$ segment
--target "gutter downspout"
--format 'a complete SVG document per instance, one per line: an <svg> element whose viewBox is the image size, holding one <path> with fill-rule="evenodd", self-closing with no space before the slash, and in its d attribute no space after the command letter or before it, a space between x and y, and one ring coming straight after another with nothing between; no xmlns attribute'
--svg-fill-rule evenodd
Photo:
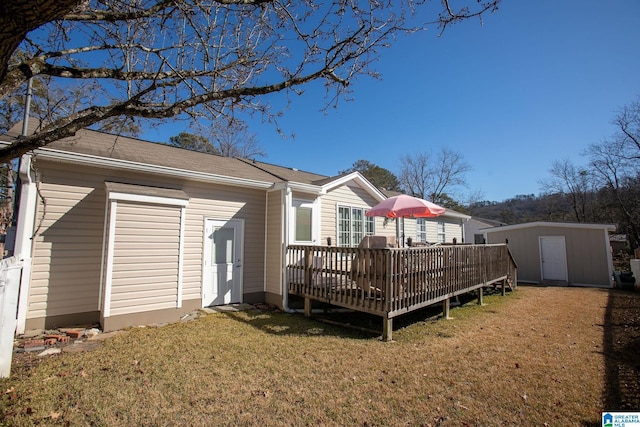
<svg viewBox="0 0 640 427"><path fill-rule="evenodd" d="M289 307L289 297L286 277L287 273L285 262L290 233L289 234L290 214L290 208L292 205L292 191L287 183L283 191L284 194L282 208L283 217L282 226L282 254L281 258L282 262L282 270L283 274L282 279L282 302L283 312L291 314L295 313L297 312Z"/></svg>
<svg viewBox="0 0 640 427"><path fill-rule="evenodd" d="M31 163L32 157L29 153L22 156L19 169L19 174L21 182L20 189L20 198L17 225L15 247L14 253L17 259L21 261L22 265L22 273L20 283L20 287L17 318L16 334L21 334L25 332L26 321L30 280L31 277L33 237L35 222L35 215L37 196L37 191L34 174L31 168Z"/></svg>
<svg viewBox="0 0 640 427"><path fill-rule="evenodd" d="M17 312L16 333L21 334L25 332L26 316L27 315L29 287L31 275L32 260L31 256L35 223L35 214L37 189L35 185L35 175L31 167L32 154L24 154L20 159L18 166L19 194L18 211L14 249L14 256L20 261L22 268ZM27 88L25 103L25 108L21 132L22 137L27 136L29 123L30 108L33 89L33 78L29 78Z"/></svg>
<svg viewBox="0 0 640 427"><path fill-rule="evenodd" d="M266 294L268 290L267 282L268 278L267 273L267 267L268 259L267 255L268 249L268 235L269 213L269 191L265 192L264 209L265 214L264 217L264 236L263 259L263 299L266 303Z"/></svg>

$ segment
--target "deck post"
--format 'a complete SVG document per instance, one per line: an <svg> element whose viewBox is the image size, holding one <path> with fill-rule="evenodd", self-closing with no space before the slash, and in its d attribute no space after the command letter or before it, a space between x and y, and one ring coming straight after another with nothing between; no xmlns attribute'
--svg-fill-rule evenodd
<svg viewBox="0 0 640 427"><path fill-rule="evenodd" d="M392 274L393 276L392 252L388 250L383 253L385 254L386 272L384 276L385 283L384 284L385 288L384 297L384 309L388 314L392 309L392 301L394 296L392 293Z"/></svg>
<svg viewBox="0 0 640 427"><path fill-rule="evenodd" d="M304 252L305 264L304 263L305 269L305 286L308 290L312 287L313 273L313 252L307 247Z"/></svg>
<svg viewBox="0 0 640 427"><path fill-rule="evenodd" d="M506 294L506 289L507 279L505 278L502 282L501 296L505 296Z"/></svg>
<svg viewBox="0 0 640 427"><path fill-rule="evenodd" d="M393 319L385 316L384 318L383 316L383 331L382 340L386 342L391 341L392 341L393 321Z"/></svg>
<svg viewBox="0 0 640 427"><path fill-rule="evenodd" d="M479 287L481 288L478 288L478 299L477 304L481 306L483 305L483 287Z"/></svg>
<svg viewBox="0 0 640 427"><path fill-rule="evenodd" d="M309 297L305 297L304 300L304 314L307 318L311 317L312 311L312 302L310 298Z"/></svg>
<svg viewBox="0 0 640 427"><path fill-rule="evenodd" d="M443 302L443 318L446 319L451 319L450 314L449 316L450 310L450 298L446 298Z"/></svg>

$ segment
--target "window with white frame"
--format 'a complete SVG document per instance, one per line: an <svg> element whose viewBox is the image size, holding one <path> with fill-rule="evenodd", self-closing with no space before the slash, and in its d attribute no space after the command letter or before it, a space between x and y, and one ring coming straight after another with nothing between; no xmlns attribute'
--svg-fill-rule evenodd
<svg viewBox="0 0 640 427"><path fill-rule="evenodd" d="M370 235L374 235L375 233L375 219L372 217L364 217L366 218L365 223L365 235L369 236Z"/></svg>
<svg viewBox="0 0 640 427"><path fill-rule="evenodd" d="M438 242L443 243L445 243L446 239L445 231L446 227L444 221L438 221L437 224L437 236Z"/></svg>
<svg viewBox="0 0 640 427"><path fill-rule="evenodd" d="M424 218L417 218L416 221L416 241L425 243L427 242L426 223L426 219Z"/></svg>
<svg viewBox="0 0 640 427"><path fill-rule="evenodd" d="M354 246L358 246L365 235L373 235L375 231L375 223L374 218L365 216L365 209L361 208L346 206L338 206L337 228L338 240L338 246L345 247Z"/></svg>
<svg viewBox="0 0 640 427"><path fill-rule="evenodd" d="M293 200L294 218L294 238L296 242L313 242L313 203L308 201L298 200Z"/></svg>

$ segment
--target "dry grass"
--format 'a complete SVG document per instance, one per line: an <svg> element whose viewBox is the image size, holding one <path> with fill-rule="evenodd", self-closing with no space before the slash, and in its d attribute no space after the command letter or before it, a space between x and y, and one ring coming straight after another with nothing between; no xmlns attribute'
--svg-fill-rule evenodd
<svg viewBox="0 0 640 427"><path fill-rule="evenodd" d="M0 413L6 425L298 425L416 426L457 425L600 425L600 411L638 404L637 378L640 373L637 347L640 342L640 294L628 292L569 288L521 287L513 294L485 298L485 306L466 305L452 310L453 320L415 322L394 332L394 342L389 343L342 328L330 326L298 316L258 311L204 316L194 321L155 328L136 328L107 340L101 348L87 353L68 353L37 361L16 357L11 379L1 380ZM626 315L625 328L619 323Z"/></svg>

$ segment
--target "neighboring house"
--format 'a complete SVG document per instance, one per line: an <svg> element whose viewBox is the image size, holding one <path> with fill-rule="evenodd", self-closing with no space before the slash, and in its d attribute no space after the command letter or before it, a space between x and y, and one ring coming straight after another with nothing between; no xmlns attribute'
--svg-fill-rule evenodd
<svg viewBox="0 0 640 427"><path fill-rule="evenodd" d="M609 233L615 231L615 225L602 224L539 222L527 223L484 229L487 243L508 243L509 248L518 267L518 282L600 286L611 287L613 283L613 267Z"/></svg>
<svg viewBox="0 0 640 427"><path fill-rule="evenodd" d="M288 244L357 246L365 235L396 236L396 221L365 217L365 211L386 197L358 172L330 177L245 159L221 157L83 129L76 136L57 141L22 158L20 172L22 185L14 254L23 261L17 331L100 322L105 331L141 324L176 321L186 313L202 307L240 302L267 302L287 310L288 304L285 279L286 249ZM19 135L13 130L3 139L8 142Z"/></svg>
<svg viewBox="0 0 640 427"><path fill-rule="evenodd" d="M627 234L610 234L610 241L613 253L617 254L621 252L628 252L630 248L630 243Z"/></svg>
<svg viewBox="0 0 640 427"><path fill-rule="evenodd" d="M491 227L495 227L508 225L506 223L494 220L488 219L472 216L467 223L465 223L464 231L465 235L465 243L481 244L486 243L485 241L484 234L482 230Z"/></svg>
<svg viewBox="0 0 640 427"><path fill-rule="evenodd" d="M431 244L442 243L452 244L453 243L466 243L464 239L464 228L470 216L448 209L446 209L445 213L439 217L431 218L404 218L404 230L405 242L409 237L414 242Z"/></svg>

